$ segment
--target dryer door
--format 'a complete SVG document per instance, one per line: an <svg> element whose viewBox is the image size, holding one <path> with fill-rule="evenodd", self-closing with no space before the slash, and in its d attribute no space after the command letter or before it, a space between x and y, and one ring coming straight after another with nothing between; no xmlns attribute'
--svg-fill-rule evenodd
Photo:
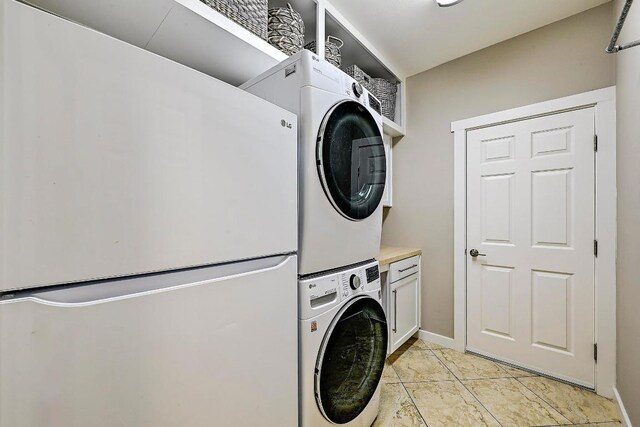
<svg viewBox="0 0 640 427"><path fill-rule="evenodd" d="M361 220L370 216L379 205L383 195L386 176L386 167L385 152L380 128L370 112L362 105L353 101L344 101L335 105L326 115L319 132L317 148L317 161L319 174L326 194L337 211L347 218L353 220Z"/></svg>
<svg viewBox="0 0 640 427"><path fill-rule="evenodd" d="M382 307L377 301L365 296L354 299L347 303L337 315L324 338L316 366L315 383L315 392L319 409L328 420L337 424L343 424L352 421L364 410L375 393L383 372L387 346L387 325Z"/></svg>

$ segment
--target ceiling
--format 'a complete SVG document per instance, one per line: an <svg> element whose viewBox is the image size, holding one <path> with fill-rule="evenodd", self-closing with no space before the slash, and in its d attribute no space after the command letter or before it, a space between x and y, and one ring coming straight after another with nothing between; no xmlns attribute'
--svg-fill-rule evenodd
<svg viewBox="0 0 640 427"><path fill-rule="evenodd" d="M331 0L332 4L364 35L401 75L410 76L470 53L535 29L610 1L606 0L466 0L456 6L441 8L432 0Z"/></svg>

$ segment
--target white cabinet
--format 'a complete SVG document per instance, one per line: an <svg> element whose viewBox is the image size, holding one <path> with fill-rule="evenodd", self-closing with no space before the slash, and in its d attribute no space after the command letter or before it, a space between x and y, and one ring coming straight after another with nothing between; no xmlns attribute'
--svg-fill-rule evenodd
<svg viewBox="0 0 640 427"><path fill-rule="evenodd" d="M384 296L383 301L386 310L389 336L388 353L393 353L406 341L419 330L420 326L421 307L420 298L420 255L392 263L389 267L389 271L383 275Z"/></svg>
<svg viewBox="0 0 640 427"><path fill-rule="evenodd" d="M419 288L420 290L419 278L417 274L414 274L391 285L391 297L390 302L393 306L392 309L390 343L391 351L395 351L416 332L419 330Z"/></svg>
<svg viewBox="0 0 640 427"><path fill-rule="evenodd" d="M384 207L391 207L393 199L392 196L392 137L385 133L383 137L384 146L386 159L386 178L385 189L383 194L382 203Z"/></svg>

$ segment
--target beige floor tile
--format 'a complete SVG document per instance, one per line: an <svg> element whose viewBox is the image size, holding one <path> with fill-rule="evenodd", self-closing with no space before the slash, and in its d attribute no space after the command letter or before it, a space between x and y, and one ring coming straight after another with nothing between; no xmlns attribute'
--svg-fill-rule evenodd
<svg viewBox="0 0 640 427"><path fill-rule="evenodd" d="M579 424L575 426L577 427L620 427L623 425L619 422L606 422L605 423L601 423L583 424Z"/></svg>
<svg viewBox="0 0 640 427"><path fill-rule="evenodd" d="M390 360L386 360L383 372L381 379L382 384L385 384L400 383L400 379L389 361Z"/></svg>
<svg viewBox="0 0 640 427"><path fill-rule="evenodd" d="M490 426L499 427L500 425L470 392L458 381L441 381L439 382L407 384L406 388L424 419L429 427L449 427L453 426L462 427Z"/></svg>
<svg viewBox="0 0 640 427"><path fill-rule="evenodd" d="M466 353L462 353L451 349L444 349L433 352L446 365L459 380L474 379L507 378L512 376L495 363L489 360Z"/></svg>
<svg viewBox="0 0 640 427"><path fill-rule="evenodd" d="M402 382L419 382L432 381L453 380L455 378L433 353L425 351L410 350L403 352L397 352L391 355L388 359Z"/></svg>
<svg viewBox="0 0 640 427"><path fill-rule="evenodd" d="M519 378L519 381L532 391L543 399L567 418L574 423L591 423L598 422L619 421L618 411L615 403L592 392L543 377L536 377L532 378Z"/></svg>
<svg viewBox="0 0 640 427"><path fill-rule="evenodd" d="M619 422L606 422L605 423L601 423L583 424L579 424L575 426L577 427L620 427L623 425Z"/></svg>
<svg viewBox="0 0 640 427"><path fill-rule="evenodd" d="M383 384L381 387L381 396L379 413L372 427L427 427L403 386L399 384Z"/></svg>
<svg viewBox="0 0 640 427"><path fill-rule="evenodd" d="M444 347L438 344L433 343L429 341L425 341L426 345L432 350L436 350L443 349Z"/></svg>
<svg viewBox="0 0 640 427"><path fill-rule="evenodd" d="M502 379L490 379L462 381L463 383L504 427L517 426L538 426L568 424L572 424L558 412L512 377Z"/></svg>
<svg viewBox="0 0 640 427"><path fill-rule="evenodd" d="M516 378L525 377L535 377L539 375L537 374L516 368L498 362L498 365L503 369L510 375Z"/></svg>
<svg viewBox="0 0 640 427"><path fill-rule="evenodd" d="M421 350L430 350L430 349L425 341L412 337L399 347L398 352L403 352L408 350L412 350L416 349Z"/></svg>

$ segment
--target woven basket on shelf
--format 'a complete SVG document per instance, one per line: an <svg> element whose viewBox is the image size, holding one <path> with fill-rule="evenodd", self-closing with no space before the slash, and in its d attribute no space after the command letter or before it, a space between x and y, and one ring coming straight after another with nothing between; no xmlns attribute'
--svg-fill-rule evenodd
<svg viewBox="0 0 640 427"><path fill-rule="evenodd" d="M395 109L397 88L396 84L382 78L373 78L371 81L371 91L378 99L381 103L382 114L390 120L395 120Z"/></svg>
<svg viewBox="0 0 640 427"><path fill-rule="evenodd" d="M341 64L341 54L340 49L343 47L344 43L341 39L333 36L328 36L325 42L325 60L337 67L340 68ZM316 41L312 41L303 47L317 54L317 50Z"/></svg>
<svg viewBox="0 0 640 427"><path fill-rule="evenodd" d="M347 74L368 90L371 91L371 84L372 78L356 65L353 65L348 67L343 71Z"/></svg>
<svg viewBox="0 0 640 427"><path fill-rule="evenodd" d="M379 78L372 78L368 75L356 65L345 68L345 73L351 76L359 83L371 92L381 103L382 114L393 121L395 118L395 107L396 101L397 85L385 79Z"/></svg>
<svg viewBox="0 0 640 427"><path fill-rule="evenodd" d="M268 37L267 39L269 43L288 55L292 55L297 52L303 49L305 28L302 17L298 12L294 11L290 4L287 4L287 8L273 8L268 10Z"/></svg>
<svg viewBox="0 0 640 427"><path fill-rule="evenodd" d="M267 40L267 18L268 0L201 0L201 2L209 6L234 21L263 39Z"/></svg>

